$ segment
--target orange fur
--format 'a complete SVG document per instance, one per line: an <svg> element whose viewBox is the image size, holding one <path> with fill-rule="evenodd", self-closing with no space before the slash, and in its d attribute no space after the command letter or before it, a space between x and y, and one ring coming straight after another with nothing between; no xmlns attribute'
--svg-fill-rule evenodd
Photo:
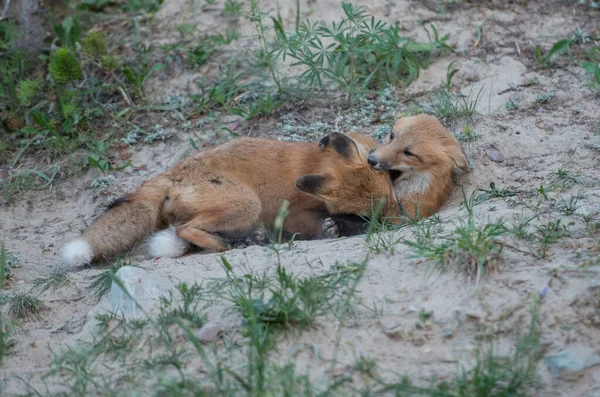
<svg viewBox="0 0 600 397"><path fill-rule="evenodd" d="M374 168L388 171L392 180L396 197L407 215L413 219L430 216L436 213L446 202L451 192L453 183L452 178L453 170L458 168L464 171L469 171L468 161L458 140L445 129L435 117L422 114L415 116L402 118L397 121L387 139L386 143L372 150L369 156L369 162Z"/></svg>
<svg viewBox="0 0 600 397"><path fill-rule="evenodd" d="M227 249L217 234L254 229L261 223L272 226L284 199L289 202L289 214L284 223L284 232L296 233L305 238L312 238L319 235L323 221L329 214L346 214L371 215L373 199L387 199L384 215L396 215L397 205L387 173L373 170L366 161L369 151L377 143L369 137L362 135L331 134L318 143L294 143L263 139L241 138L185 159L173 168L144 183L140 188L109 210L86 230L81 238L92 250L92 259L113 255L128 249L152 232L174 225L177 236L200 247L221 250Z"/></svg>

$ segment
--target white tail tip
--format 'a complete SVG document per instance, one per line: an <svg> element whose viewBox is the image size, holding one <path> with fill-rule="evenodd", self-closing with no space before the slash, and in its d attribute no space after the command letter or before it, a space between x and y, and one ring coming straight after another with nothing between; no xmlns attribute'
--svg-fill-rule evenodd
<svg viewBox="0 0 600 397"><path fill-rule="evenodd" d="M179 257L186 253L190 244L185 240L176 235L175 228L172 227L156 233L151 236L148 243L149 247L149 252L152 257L163 257L174 258Z"/></svg>
<svg viewBox="0 0 600 397"><path fill-rule="evenodd" d="M87 264L91 262L93 258L93 251L91 245L81 237L70 242L62 248L62 253L63 263L69 270L75 267L81 266Z"/></svg>

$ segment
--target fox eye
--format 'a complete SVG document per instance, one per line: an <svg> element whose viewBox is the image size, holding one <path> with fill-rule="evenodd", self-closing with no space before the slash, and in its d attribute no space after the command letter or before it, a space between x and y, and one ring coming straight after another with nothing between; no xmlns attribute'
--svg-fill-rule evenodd
<svg viewBox="0 0 600 397"><path fill-rule="evenodd" d="M407 156L414 156L414 155L410 150L406 149L405 151L404 149L404 154Z"/></svg>
<svg viewBox="0 0 600 397"><path fill-rule="evenodd" d="M394 139L395 136L393 132L392 132L389 137L390 141Z"/></svg>

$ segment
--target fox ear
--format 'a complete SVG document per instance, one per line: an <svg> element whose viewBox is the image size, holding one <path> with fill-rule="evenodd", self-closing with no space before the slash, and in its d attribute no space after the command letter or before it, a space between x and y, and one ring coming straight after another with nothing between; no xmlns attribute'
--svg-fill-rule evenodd
<svg viewBox="0 0 600 397"><path fill-rule="evenodd" d="M455 164L456 167L466 172L470 170L469 162L464 153L462 147L458 146L458 147L454 146L447 149L447 152Z"/></svg>
<svg viewBox="0 0 600 397"><path fill-rule="evenodd" d="M351 138L347 135L341 133L333 132L323 138L319 142L319 146L322 150L326 150L327 148L331 148L337 152L342 156L346 158L351 159L360 157L360 150L357 143Z"/></svg>
<svg viewBox="0 0 600 397"><path fill-rule="evenodd" d="M330 179L326 175L318 174L311 174L307 175L303 175L299 176L296 180L296 186L300 191L319 197L326 194L329 190Z"/></svg>

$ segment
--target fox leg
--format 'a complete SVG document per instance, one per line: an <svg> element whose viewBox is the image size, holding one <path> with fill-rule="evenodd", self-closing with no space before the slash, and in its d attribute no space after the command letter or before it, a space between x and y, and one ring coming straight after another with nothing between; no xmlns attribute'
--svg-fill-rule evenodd
<svg viewBox="0 0 600 397"><path fill-rule="evenodd" d="M226 204L218 205L204 209L195 215L193 219L175 229L177 236L194 244L202 248L214 249L219 251L223 251L227 249L227 245L223 239L213 234L219 232L224 233L242 230L248 230L257 225L262 207L259 197L248 193L241 195L237 194L236 197L228 197L227 200L223 200Z"/></svg>
<svg viewBox="0 0 600 397"><path fill-rule="evenodd" d="M190 243L202 248L212 249L220 251L227 249L227 241L216 234L220 233L235 232L248 230L257 225L262 207L260 199L253 189L239 182L223 178L219 184L207 184L201 185L192 190L177 192L169 209L174 215L187 214L185 223L170 229L166 229L154 235L149 242L149 250L152 257L177 257L186 253L190 247Z"/></svg>
<svg viewBox="0 0 600 397"><path fill-rule="evenodd" d="M284 221L284 230L289 233L298 233L298 239L306 240L307 239L320 238L321 237L322 222L329 216L325 211L313 210L305 210L303 211L291 212Z"/></svg>

